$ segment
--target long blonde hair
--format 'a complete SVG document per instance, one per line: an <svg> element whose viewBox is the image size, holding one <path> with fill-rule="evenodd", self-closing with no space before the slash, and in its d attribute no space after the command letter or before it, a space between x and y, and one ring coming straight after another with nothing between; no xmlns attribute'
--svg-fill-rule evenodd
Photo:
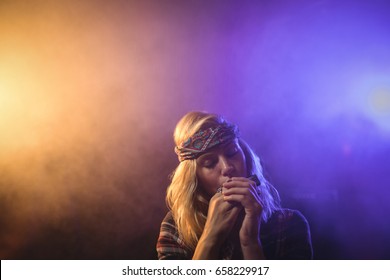
<svg viewBox="0 0 390 280"><path fill-rule="evenodd" d="M171 183L167 190L166 202L171 211L179 232L179 237L187 247L194 250L202 233L207 218L208 204L208 199L199 186L196 174L196 160L185 160L180 163L172 174L171 179ZM256 174L260 180L259 193L262 200L263 209L262 220L267 221L274 211L280 208L280 199L278 194L274 187L264 178L259 157L253 151L245 141L239 138L239 143L245 155L248 170L248 174ZM201 129L228 123L222 116L201 112L189 112L180 120L176 126L174 133L174 141L177 147L181 143L189 138Z"/></svg>

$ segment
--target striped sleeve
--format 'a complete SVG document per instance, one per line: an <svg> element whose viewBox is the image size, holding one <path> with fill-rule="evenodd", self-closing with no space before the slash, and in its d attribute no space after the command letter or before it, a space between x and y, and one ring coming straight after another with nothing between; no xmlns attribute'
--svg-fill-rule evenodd
<svg viewBox="0 0 390 280"><path fill-rule="evenodd" d="M169 211L164 219L161 224L160 231L156 247L157 252L159 260L172 259L190 259L188 251L183 242L179 237L178 231L175 223L171 213Z"/></svg>

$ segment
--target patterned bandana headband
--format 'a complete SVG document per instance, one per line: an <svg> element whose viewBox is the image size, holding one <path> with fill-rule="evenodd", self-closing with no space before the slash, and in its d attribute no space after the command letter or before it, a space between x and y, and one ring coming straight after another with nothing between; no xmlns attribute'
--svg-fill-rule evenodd
<svg viewBox="0 0 390 280"><path fill-rule="evenodd" d="M238 129L235 125L227 125L225 124L214 127L211 127L207 129L199 131L180 145L175 147L175 151L178 156L180 162L190 159L195 159L208 150L213 147L233 140L239 136Z"/></svg>

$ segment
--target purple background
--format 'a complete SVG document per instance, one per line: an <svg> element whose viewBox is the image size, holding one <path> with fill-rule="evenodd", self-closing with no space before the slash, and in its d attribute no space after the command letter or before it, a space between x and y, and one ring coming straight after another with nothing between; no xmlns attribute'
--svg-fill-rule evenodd
<svg viewBox="0 0 390 280"><path fill-rule="evenodd" d="M311 225L315 259L390 259L390 223L388 218L390 186L390 6L389 1L308 1L84 1L3 1L0 5L0 31L4 34L0 50L1 107L0 178L0 258L55 259L156 259L155 246L161 220L166 212L164 197L169 175L178 162L173 151L172 133L177 120L189 110L204 110L222 114L239 125L242 135L262 157L267 176L280 192L284 206L301 210Z"/></svg>

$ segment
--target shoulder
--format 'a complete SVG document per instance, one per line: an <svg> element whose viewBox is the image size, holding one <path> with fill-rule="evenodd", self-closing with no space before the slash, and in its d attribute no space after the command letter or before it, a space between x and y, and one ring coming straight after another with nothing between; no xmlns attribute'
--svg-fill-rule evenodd
<svg viewBox="0 0 390 280"><path fill-rule="evenodd" d="M162 222L163 223L175 224L173 216L171 212L172 211L168 211L164 218Z"/></svg>
<svg viewBox="0 0 390 280"><path fill-rule="evenodd" d="M271 215L270 219L266 223L268 228L279 231L310 232L309 224L306 218L300 211L286 208L281 209L276 211Z"/></svg>
<svg viewBox="0 0 390 280"><path fill-rule="evenodd" d="M158 259L185 259L189 258L189 254L188 250L181 239L175 222L172 213L168 212L162 222L156 248L158 253Z"/></svg>
<svg viewBox="0 0 390 280"><path fill-rule="evenodd" d="M263 234L264 239L274 244L276 249L273 251L269 249L270 258L283 259L313 259L313 252L311 242L310 228L307 220L303 214L299 210L287 209L286 208L275 211L264 227Z"/></svg>
<svg viewBox="0 0 390 280"><path fill-rule="evenodd" d="M305 217L300 211L292 209L284 208L281 209L276 211L275 211L271 217L270 220L274 220L276 222L298 222L307 223L307 219Z"/></svg>
<svg viewBox="0 0 390 280"><path fill-rule="evenodd" d="M178 240L178 232L176 224L173 217L172 213L169 211L164 218L161 224L160 231L160 237L167 237Z"/></svg>

